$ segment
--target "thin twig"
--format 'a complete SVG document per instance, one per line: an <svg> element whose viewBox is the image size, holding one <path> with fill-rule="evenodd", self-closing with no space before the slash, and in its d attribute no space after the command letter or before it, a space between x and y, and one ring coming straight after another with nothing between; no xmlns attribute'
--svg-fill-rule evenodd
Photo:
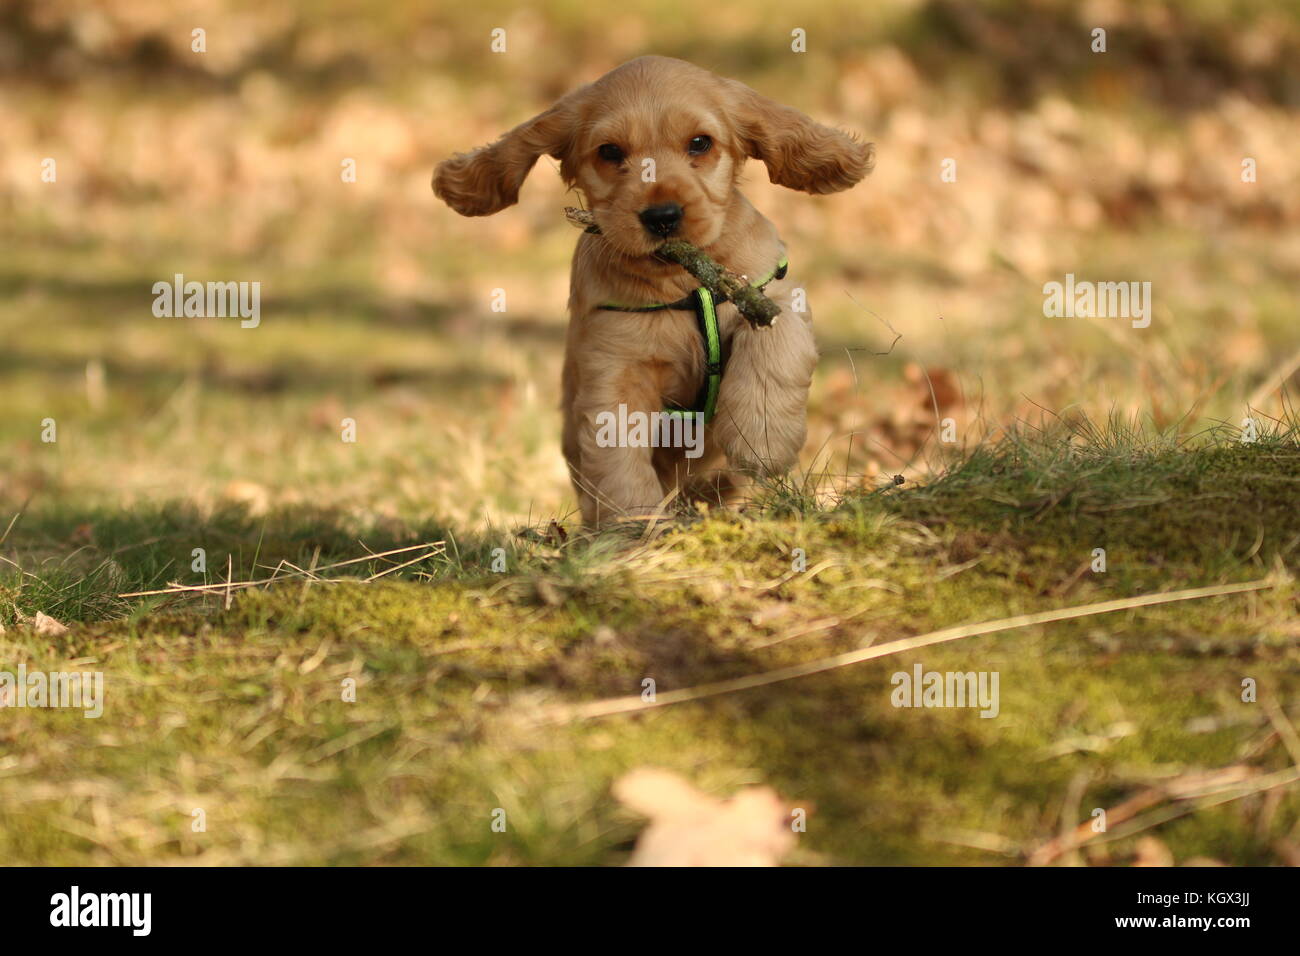
<svg viewBox="0 0 1300 956"><path fill-rule="evenodd" d="M658 694L652 702L635 695L558 708L549 718L555 722L590 719L648 710L778 683L920 648L986 634L1149 606L1264 590L1278 586L1278 579L1269 578L1248 582L1157 593L1040 612L975 624L961 625L774 670Z"/></svg>
<svg viewBox="0 0 1300 956"><path fill-rule="evenodd" d="M442 549L434 548L418 557L376 573L365 579L363 583L369 583L380 578L409 566L420 562L436 555L442 553Z"/></svg>
<svg viewBox="0 0 1300 956"><path fill-rule="evenodd" d="M228 588L247 588L275 582L281 579L277 571L271 577L238 582L217 583L206 585L187 585L171 582L167 588L117 594L118 598L125 598L189 592L222 591ZM316 569L317 573L423 548L441 548L445 546L445 541L437 541L418 544L367 555L330 564ZM319 583L325 583L330 579L318 578ZM284 577L292 578L298 575L288 575Z"/></svg>
<svg viewBox="0 0 1300 956"><path fill-rule="evenodd" d="M1277 734L1290 756L1293 764L1300 766L1300 736L1280 705L1275 700L1266 697L1263 701L1264 711Z"/></svg>
<svg viewBox="0 0 1300 956"><path fill-rule="evenodd" d="M1185 796L1172 796L1178 802L1138 816L1131 808L1144 809L1170 795L1156 789L1147 790L1107 813L1108 824L1115 822L1117 816L1127 821L1127 825L1100 832L1092 831L1090 823L1081 824L1068 839L1055 839L1036 850L1029 857L1028 864L1032 866L1047 865L1064 853L1074 850L1086 844L1102 844L1125 838L1202 809L1206 809L1256 794L1300 783L1300 767L1294 766L1259 778L1251 784L1205 795L1195 799Z"/></svg>
<svg viewBox="0 0 1300 956"><path fill-rule="evenodd" d="M1258 388L1251 394L1246 403L1248 408L1258 408L1267 397L1280 388L1284 387L1293 375L1300 370L1300 351L1297 351L1278 366L1266 376Z"/></svg>
<svg viewBox="0 0 1300 956"><path fill-rule="evenodd" d="M8 537L13 527L21 515L21 511L15 513L5 530L4 534L0 536L0 545L2 545Z"/></svg>

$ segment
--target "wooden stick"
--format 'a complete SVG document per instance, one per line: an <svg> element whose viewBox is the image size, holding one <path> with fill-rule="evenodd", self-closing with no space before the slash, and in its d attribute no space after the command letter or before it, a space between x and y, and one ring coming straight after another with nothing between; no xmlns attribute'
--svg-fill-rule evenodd
<svg viewBox="0 0 1300 956"><path fill-rule="evenodd" d="M655 255L680 266L698 280L718 300L726 299L734 303L742 315L755 328L772 326L780 314L780 307L746 280L721 266L692 244L682 239L669 239L655 250ZM572 224L582 227L588 232L600 233L599 227L591 212L573 207L565 207L565 216Z"/></svg>

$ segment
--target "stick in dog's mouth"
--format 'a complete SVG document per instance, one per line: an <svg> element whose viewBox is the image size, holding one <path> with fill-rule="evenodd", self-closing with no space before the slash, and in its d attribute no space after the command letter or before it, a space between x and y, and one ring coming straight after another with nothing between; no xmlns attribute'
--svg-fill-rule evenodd
<svg viewBox="0 0 1300 956"><path fill-rule="evenodd" d="M780 315L780 307L744 278L725 269L692 244L682 239L669 239L655 250L655 255L664 260L677 264L694 277L718 300L729 300L734 303L741 314L755 328L770 327ZM600 233L599 226L590 212L576 207L565 207L565 216L570 223L592 233Z"/></svg>

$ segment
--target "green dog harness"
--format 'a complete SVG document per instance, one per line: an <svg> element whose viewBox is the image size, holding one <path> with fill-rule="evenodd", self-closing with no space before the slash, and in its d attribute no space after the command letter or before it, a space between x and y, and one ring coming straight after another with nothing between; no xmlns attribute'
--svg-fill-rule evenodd
<svg viewBox="0 0 1300 956"><path fill-rule="evenodd" d="M722 345L715 305L728 301L727 297L715 298L706 287L700 286L683 298L673 302L634 306L611 303L600 304L597 309L633 313L652 312L666 310L692 310L695 314L704 350L706 375L692 407L686 408L670 405L664 409L665 413L675 415L702 414L705 424L714 418L724 366L722 359ZM788 272L788 260L783 256L773 271L750 285L760 290L773 281L783 279Z"/></svg>

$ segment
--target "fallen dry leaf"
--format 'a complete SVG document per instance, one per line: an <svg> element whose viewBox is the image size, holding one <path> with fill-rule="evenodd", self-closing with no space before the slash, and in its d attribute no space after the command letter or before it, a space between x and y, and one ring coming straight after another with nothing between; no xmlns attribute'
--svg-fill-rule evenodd
<svg viewBox="0 0 1300 956"><path fill-rule="evenodd" d="M47 637L60 637L68 633L69 629L59 621L41 612L37 612L32 621L32 626L37 634Z"/></svg>
<svg viewBox="0 0 1300 956"><path fill-rule="evenodd" d="M613 794L625 805L650 819L650 824L641 835L628 866L774 866L796 843L787 807L770 787L747 787L728 800L720 800L701 791L680 776L668 771L649 767L634 769L614 783Z"/></svg>

